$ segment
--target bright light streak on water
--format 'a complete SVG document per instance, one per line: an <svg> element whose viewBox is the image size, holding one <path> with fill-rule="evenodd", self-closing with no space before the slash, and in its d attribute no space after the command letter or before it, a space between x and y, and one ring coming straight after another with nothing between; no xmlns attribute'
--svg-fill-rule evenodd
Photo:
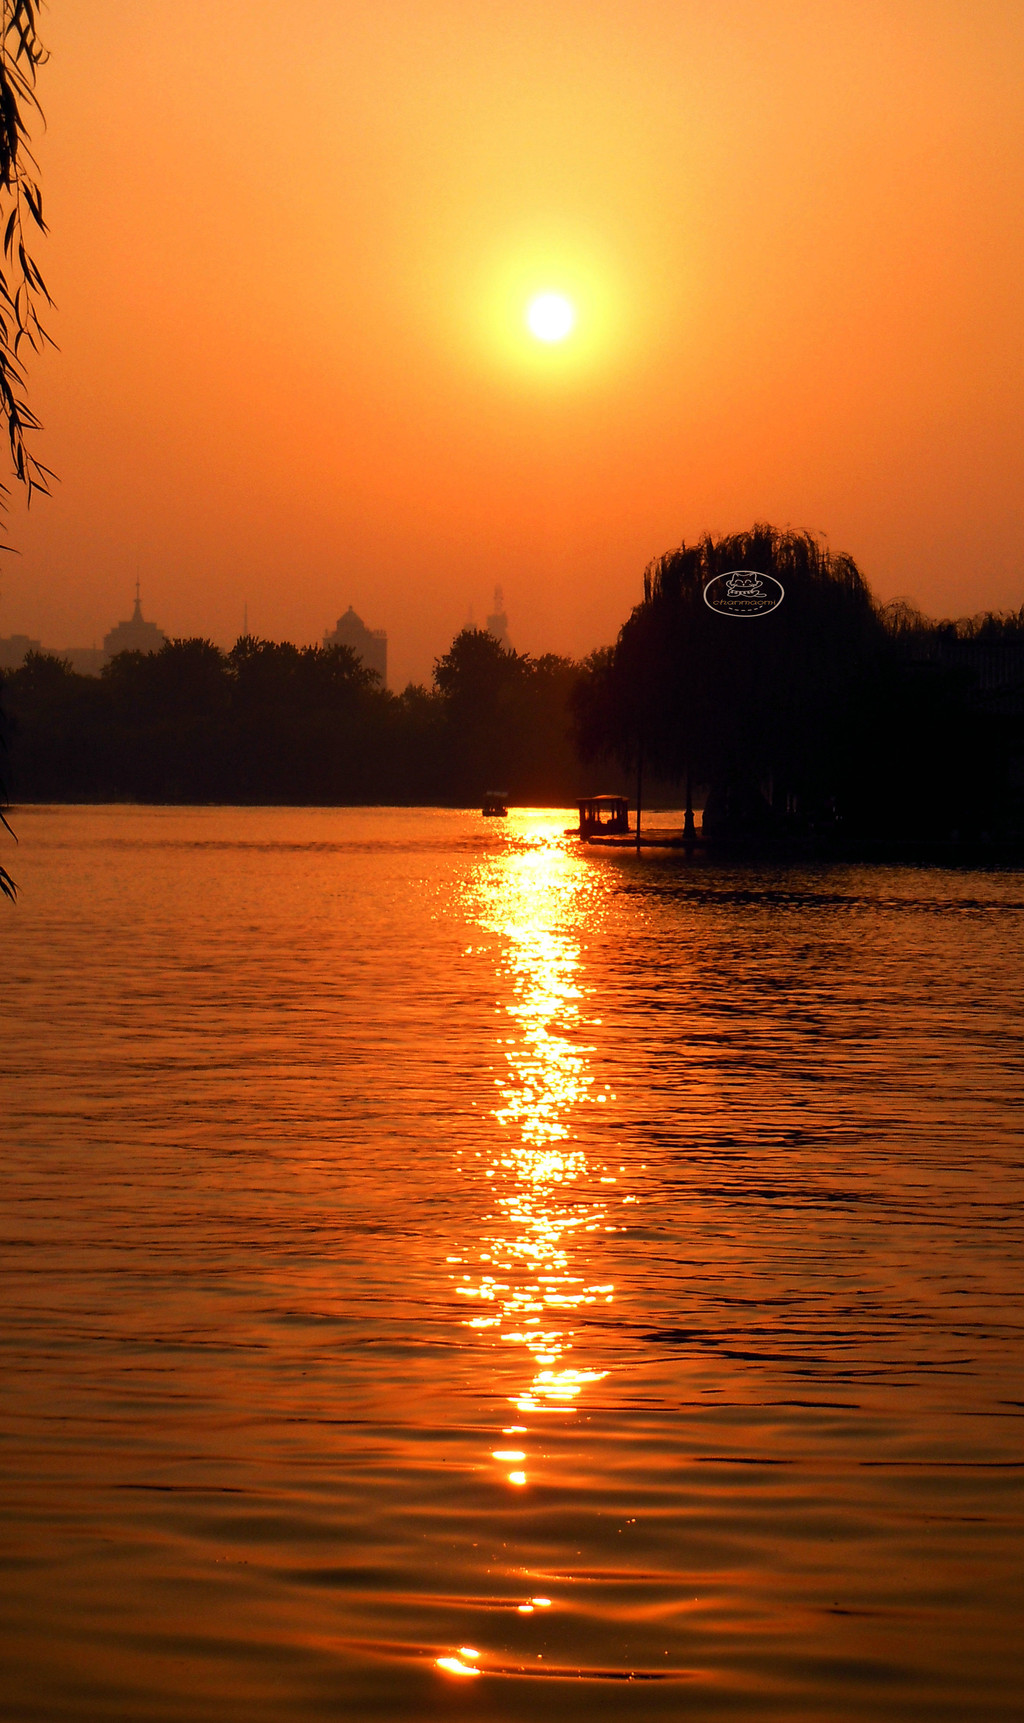
<svg viewBox="0 0 1024 1723"><path fill-rule="evenodd" d="M588 1063L586 996L580 977L586 911L600 914L590 867L574 847L552 843L550 817L529 822L520 817L520 847L483 861L470 878L464 911L500 941L501 965L512 986L498 1020L497 1130L489 1158L474 1149L463 1172L490 1181L485 1200L493 1204L477 1255L481 1266L475 1275L462 1275L458 1293L496 1307L494 1315L467 1318L467 1327L494 1329L494 1339L529 1354L528 1373L519 1391L510 1396L518 1413L537 1418L571 1409L588 1385L601 1381L606 1371L569 1362L577 1342L572 1313L611 1297L611 1286L588 1282L588 1234L607 1227L609 1205L581 1142L583 1109L597 1100ZM506 1475L513 1487L526 1486L528 1470L516 1469ZM507 1457L527 1460L526 1450ZM538 1435L537 1423L523 1431Z"/></svg>

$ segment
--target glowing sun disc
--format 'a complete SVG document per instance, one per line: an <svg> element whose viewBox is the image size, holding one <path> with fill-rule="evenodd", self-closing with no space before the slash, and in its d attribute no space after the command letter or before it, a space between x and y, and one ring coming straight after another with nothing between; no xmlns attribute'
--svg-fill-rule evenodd
<svg viewBox="0 0 1024 1723"><path fill-rule="evenodd" d="M562 294L547 292L536 296L531 300L527 309L526 320L529 330L536 338L549 343L559 342L570 334L575 324L576 316L573 306Z"/></svg>

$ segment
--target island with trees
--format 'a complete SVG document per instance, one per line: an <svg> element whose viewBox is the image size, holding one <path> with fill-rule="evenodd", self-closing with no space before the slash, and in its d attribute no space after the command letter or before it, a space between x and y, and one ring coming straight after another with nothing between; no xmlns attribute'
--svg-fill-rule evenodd
<svg viewBox="0 0 1024 1723"><path fill-rule="evenodd" d="M567 805L594 787L622 789L641 767L661 800L702 809L703 837L722 846L812 844L827 852L864 853L911 843L1024 850L1024 612L934 623L902 603L878 604L852 558L832 552L813 536L757 525L746 532L684 544L647 567L642 596L612 645L583 660L516 653L482 630L465 628L434 666L432 684L391 693L346 647L304 647L243 637L226 653L205 639L172 639L156 653L120 653L95 677L77 675L61 658L35 653L2 684L7 779L19 801L150 801L192 803L479 805L484 788L500 782L517 805ZM721 614L704 597L711 581L734 570L769 576L785 596L766 615Z"/></svg>

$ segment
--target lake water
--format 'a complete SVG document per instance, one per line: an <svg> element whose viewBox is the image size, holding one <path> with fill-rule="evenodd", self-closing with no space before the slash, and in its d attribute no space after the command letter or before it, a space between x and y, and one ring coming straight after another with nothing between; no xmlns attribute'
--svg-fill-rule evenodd
<svg viewBox="0 0 1024 1723"><path fill-rule="evenodd" d="M739 867L585 851L563 837L567 813L515 813L504 823L450 810L27 809L3 855L22 892L2 913L5 1059L2 1245L2 1718L87 1723L619 1719L1019 1719L1022 1712L1024 874L856 867Z"/></svg>

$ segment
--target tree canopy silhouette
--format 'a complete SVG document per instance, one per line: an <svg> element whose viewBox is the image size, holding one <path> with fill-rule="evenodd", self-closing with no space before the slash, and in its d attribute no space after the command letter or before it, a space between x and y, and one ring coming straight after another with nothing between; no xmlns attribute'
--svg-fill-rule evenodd
<svg viewBox="0 0 1024 1723"><path fill-rule="evenodd" d="M613 649L594 655L576 699L578 732L585 753L614 753L627 764L642 751L648 762L664 776L737 789L771 779L777 800L795 793L826 794L830 739L847 700L882 634L868 587L852 558L833 553L810 535L757 524L748 531L683 545L650 563L644 575L644 598L623 626ZM780 607L758 618L721 615L704 603L705 586L713 577L736 570L772 575L786 592Z"/></svg>
<svg viewBox="0 0 1024 1723"><path fill-rule="evenodd" d="M488 632L469 627L458 634L448 652L434 663L434 684L442 706L441 740L448 773L447 795L456 801L477 802L485 788L503 787L516 801L557 801L574 795L577 769L570 733L570 699L579 671L573 661L550 653L536 659L504 646Z"/></svg>
<svg viewBox="0 0 1024 1723"><path fill-rule="evenodd" d="M434 688L411 687L394 694L345 646L310 647L243 637L226 654L206 639L168 640L158 653L119 653L96 679L79 675L61 658L35 652L3 682L12 721L12 776L21 799L110 799L287 803L451 803L478 806L484 790L499 782L520 802L563 802L577 793L578 767L569 737L568 697L579 667L552 654L536 660L506 650L490 636L467 630L438 662Z"/></svg>

